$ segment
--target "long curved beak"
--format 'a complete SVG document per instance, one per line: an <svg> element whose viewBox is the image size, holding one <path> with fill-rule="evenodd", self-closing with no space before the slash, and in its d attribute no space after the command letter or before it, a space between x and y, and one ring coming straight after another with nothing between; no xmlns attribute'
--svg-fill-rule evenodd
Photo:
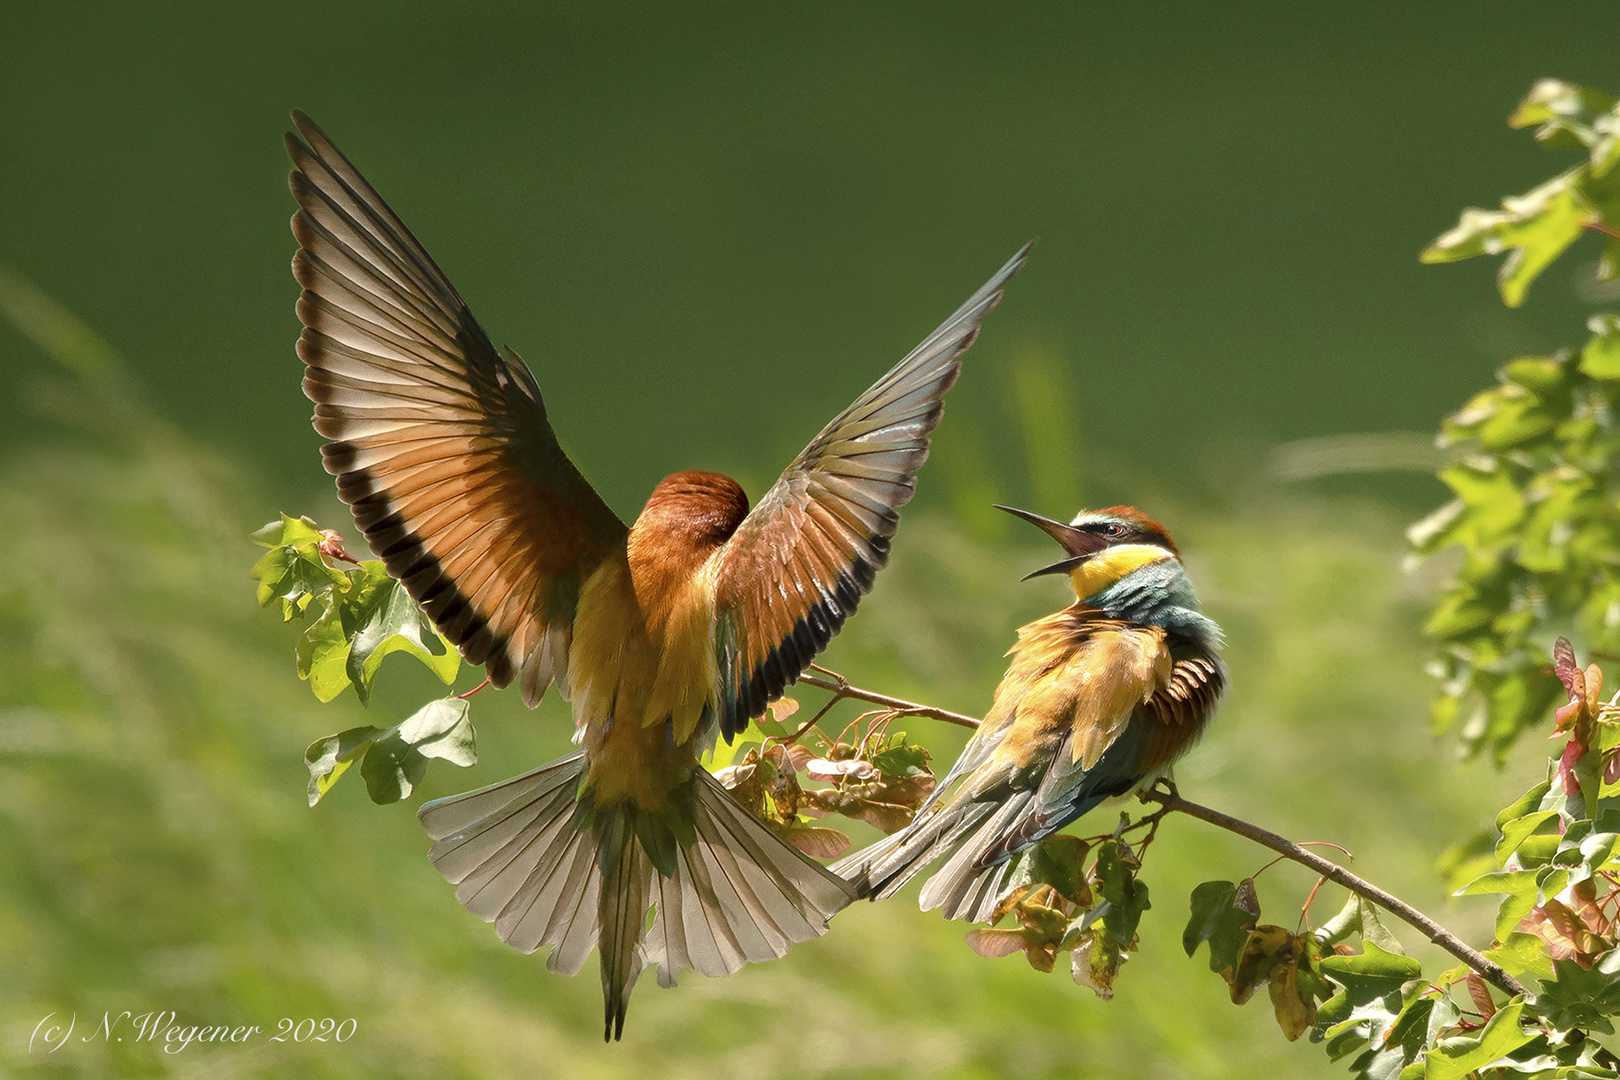
<svg viewBox="0 0 1620 1080"><path fill-rule="evenodd" d="M1040 576L1067 572L1082 564L1108 545L1100 535L1075 529L1068 525L1025 510L994 503L995 508L1020 518L1038 527L1059 542L1068 553L1070 557L1037 570L1025 576L1024 581Z"/></svg>

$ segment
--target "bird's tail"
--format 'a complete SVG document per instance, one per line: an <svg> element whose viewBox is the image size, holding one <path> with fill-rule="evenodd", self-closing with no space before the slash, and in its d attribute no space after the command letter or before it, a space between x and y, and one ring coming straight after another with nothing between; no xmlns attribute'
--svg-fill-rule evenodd
<svg viewBox="0 0 1620 1080"><path fill-rule="evenodd" d="M599 945L605 1010L605 1039L621 1036L628 998L642 969L657 964L659 985L673 986L678 970L689 967L709 977L732 974L748 962L781 958L792 944L826 933L828 919L856 897L849 885L772 834L701 768L694 772L689 817L676 822L625 802L595 811L579 795L584 759L581 751L542 768L485 789L424 804L418 816L435 842L429 858L456 888L458 901L495 927L502 940L526 953L549 944L548 970L577 975L594 943ZM645 917L653 903L659 910L649 931Z"/></svg>
<svg viewBox="0 0 1620 1080"><path fill-rule="evenodd" d="M673 986L679 970L689 967L710 978L734 973L746 963L780 958L794 944L825 934L830 917L856 899L854 890L843 880L776 836L736 801L713 777L699 768L695 774L694 842L677 848L672 873L660 873L657 885L658 915L647 936L648 963L657 963L660 986Z"/></svg>
<svg viewBox="0 0 1620 1080"><path fill-rule="evenodd" d="M1033 802L1034 790L1008 792L1002 788L995 799L974 799L965 792L928 810L908 827L830 867L852 885L859 896L879 901L893 895L911 878L941 857L947 862L926 881L919 901L923 910L940 908L947 919L965 918L974 922L988 921L1003 890L1002 886L1011 862L1004 840Z"/></svg>

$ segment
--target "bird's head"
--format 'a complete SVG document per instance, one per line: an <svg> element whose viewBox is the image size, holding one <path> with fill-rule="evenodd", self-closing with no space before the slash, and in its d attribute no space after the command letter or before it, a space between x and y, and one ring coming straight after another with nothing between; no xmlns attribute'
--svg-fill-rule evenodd
<svg viewBox="0 0 1620 1080"><path fill-rule="evenodd" d="M1068 574L1079 598L1083 600L1101 593L1138 569L1168 560L1179 561L1180 551L1164 526L1141 511L1131 506L1114 506L1095 511L1084 511L1067 524L1052 520L1025 510L997 505L1003 510L1035 525L1059 542L1068 554L1065 558L1031 573L1026 578L1059 573Z"/></svg>

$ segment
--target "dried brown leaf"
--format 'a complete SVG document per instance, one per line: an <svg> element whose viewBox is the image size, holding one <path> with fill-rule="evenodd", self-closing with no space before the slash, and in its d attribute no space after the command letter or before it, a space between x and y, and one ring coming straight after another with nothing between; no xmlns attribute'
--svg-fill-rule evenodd
<svg viewBox="0 0 1620 1080"><path fill-rule="evenodd" d="M966 939L969 948L979 955L989 958L1006 957L1025 948L1025 941L1021 931L1014 929L997 929L985 927L977 927L967 932Z"/></svg>
<svg viewBox="0 0 1620 1080"><path fill-rule="evenodd" d="M785 747L786 758L793 769L799 771L803 771L807 763L818 756L813 751L799 743L792 743Z"/></svg>
<svg viewBox="0 0 1620 1080"><path fill-rule="evenodd" d="M785 832L785 839L796 848L808 855L819 858L834 858L840 855L851 846L853 840L846 834L833 828L809 826L793 826Z"/></svg>
<svg viewBox="0 0 1620 1080"><path fill-rule="evenodd" d="M1482 977L1477 972L1470 970L1465 979L1466 990L1471 1000L1481 1015L1487 1020L1495 1014L1496 1008L1487 986Z"/></svg>

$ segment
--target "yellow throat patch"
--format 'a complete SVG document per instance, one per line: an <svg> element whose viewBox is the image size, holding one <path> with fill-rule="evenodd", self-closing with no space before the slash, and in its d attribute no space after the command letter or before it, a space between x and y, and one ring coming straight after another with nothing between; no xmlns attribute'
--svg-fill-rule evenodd
<svg viewBox="0 0 1620 1080"><path fill-rule="evenodd" d="M1083 600L1108 588L1136 569L1172 557L1171 552L1155 544L1122 544L1104 550L1070 571L1071 580L1078 598Z"/></svg>

